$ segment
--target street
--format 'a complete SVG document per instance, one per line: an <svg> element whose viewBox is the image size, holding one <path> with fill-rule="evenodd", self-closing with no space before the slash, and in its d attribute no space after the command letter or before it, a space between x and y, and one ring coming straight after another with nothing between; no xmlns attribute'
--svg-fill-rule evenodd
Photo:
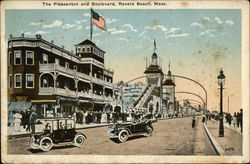
<svg viewBox="0 0 250 164"><path fill-rule="evenodd" d="M150 137L139 136L130 138L129 140L124 143L116 143L112 141L107 137L107 133L108 127L102 127L79 130L77 130L83 133L87 136L87 141L84 147L80 148L75 147L71 145L67 145L63 144L55 145L53 147L49 152L36 151L29 150L28 137L20 138L9 139L8 144L8 154L38 154L45 155L54 154L77 155L81 154L90 155L216 155L216 154L209 140L205 134L203 127L201 123L201 119L198 119L198 124L196 128L192 129L191 124L191 117L186 117L184 118L178 118L174 119L160 120L153 124L154 128L153 135Z"/></svg>

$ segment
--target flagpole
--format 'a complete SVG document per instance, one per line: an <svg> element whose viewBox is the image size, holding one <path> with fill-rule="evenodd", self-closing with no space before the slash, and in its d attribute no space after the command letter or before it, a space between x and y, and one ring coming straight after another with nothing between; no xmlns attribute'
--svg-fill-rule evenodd
<svg viewBox="0 0 250 164"><path fill-rule="evenodd" d="M93 29L92 16L93 18L92 13L92 8L90 11L90 41L92 41L92 37Z"/></svg>

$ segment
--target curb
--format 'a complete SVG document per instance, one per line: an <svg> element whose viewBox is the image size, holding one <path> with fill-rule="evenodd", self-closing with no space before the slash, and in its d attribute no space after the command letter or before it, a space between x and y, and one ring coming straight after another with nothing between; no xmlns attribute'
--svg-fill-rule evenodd
<svg viewBox="0 0 250 164"><path fill-rule="evenodd" d="M203 123L204 128L208 136L208 137L212 144L214 148L218 155L223 156L225 156L226 155L222 148L221 147L211 134L208 129L205 123Z"/></svg>

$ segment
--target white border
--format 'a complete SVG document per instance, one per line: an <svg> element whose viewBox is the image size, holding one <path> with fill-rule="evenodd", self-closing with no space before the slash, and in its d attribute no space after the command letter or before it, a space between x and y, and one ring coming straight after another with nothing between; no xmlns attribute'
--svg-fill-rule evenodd
<svg viewBox="0 0 250 164"><path fill-rule="evenodd" d="M97 155L69 155L65 156L55 155L7 155L7 128L1 128L1 134L2 140L1 144L2 161L12 163L22 162L31 163L33 162L38 163L105 163L129 163L133 162L142 163L165 163L169 162L180 163L223 163L228 163L249 162L249 102L250 98L249 93L250 88L249 87L249 3L245 1L177 1L166 1L168 5L161 7L160 6L154 7L141 7L137 6L132 9L174 9L242 9L242 106L244 110L244 118L243 152L243 156L138 156L132 155L128 156L124 155L109 156ZM34 2L36 1L2 1L1 6L1 47L7 47L7 43L5 41L5 30L4 28L5 16L4 10L7 9L41 9L39 8L48 9L86 9L91 7L66 7L42 6L42 1ZM7 124L7 119L5 115L7 116L7 85L6 80L2 79L1 82L1 106L2 112L1 119L2 127ZM7 77L7 68L6 55L7 53L5 48L1 48L1 56L3 60L1 60L1 77ZM101 7L95 6L96 9L100 8L117 9L124 9L124 7ZM79 1L71 1L74 2L81 2Z"/></svg>

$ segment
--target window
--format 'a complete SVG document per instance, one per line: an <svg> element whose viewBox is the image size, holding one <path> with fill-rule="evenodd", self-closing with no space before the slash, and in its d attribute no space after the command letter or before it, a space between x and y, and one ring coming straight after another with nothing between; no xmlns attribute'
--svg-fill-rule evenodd
<svg viewBox="0 0 250 164"><path fill-rule="evenodd" d="M77 71L78 67L76 66L74 66L74 71Z"/></svg>
<svg viewBox="0 0 250 164"><path fill-rule="evenodd" d="M10 73L9 78L9 88L12 88L12 75Z"/></svg>
<svg viewBox="0 0 250 164"><path fill-rule="evenodd" d="M12 61L11 58L12 60L11 53L10 51L9 54L8 58L9 62L8 61L9 65L12 65Z"/></svg>
<svg viewBox="0 0 250 164"><path fill-rule="evenodd" d="M85 48L82 48L82 51L85 52Z"/></svg>
<svg viewBox="0 0 250 164"><path fill-rule="evenodd" d="M16 51L14 52L15 60L15 65L21 65L21 51Z"/></svg>
<svg viewBox="0 0 250 164"><path fill-rule="evenodd" d="M26 65L33 65L34 63L34 52L32 51L26 51Z"/></svg>
<svg viewBox="0 0 250 164"><path fill-rule="evenodd" d="M59 65L59 61L60 63L59 59L55 59L56 66L57 65Z"/></svg>
<svg viewBox="0 0 250 164"><path fill-rule="evenodd" d="M78 53L80 53L81 49L79 47L78 49Z"/></svg>
<svg viewBox="0 0 250 164"><path fill-rule="evenodd" d="M69 63L67 62L65 62L65 67L68 68L69 68Z"/></svg>
<svg viewBox="0 0 250 164"><path fill-rule="evenodd" d="M43 55L43 64L47 64L48 62L48 55L44 54Z"/></svg>
<svg viewBox="0 0 250 164"><path fill-rule="evenodd" d="M34 74L26 74L26 88L34 88Z"/></svg>
<svg viewBox="0 0 250 164"><path fill-rule="evenodd" d="M20 74L15 74L15 88L21 88L22 84L22 75Z"/></svg>
<svg viewBox="0 0 250 164"><path fill-rule="evenodd" d="M90 50L90 48L87 48L87 52L91 51Z"/></svg>

